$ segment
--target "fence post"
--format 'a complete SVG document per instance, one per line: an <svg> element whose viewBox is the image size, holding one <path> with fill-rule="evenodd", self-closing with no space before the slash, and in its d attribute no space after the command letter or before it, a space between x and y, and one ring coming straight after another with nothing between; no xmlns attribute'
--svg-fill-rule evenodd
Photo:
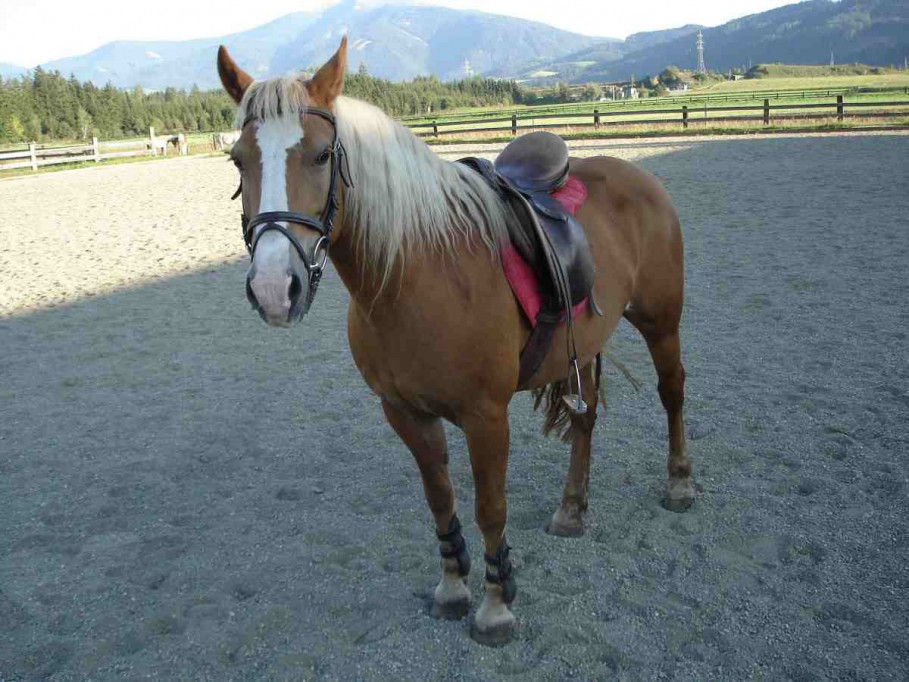
<svg viewBox="0 0 909 682"><path fill-rule="evenodd" d="M33 171L37 171L36 145L37 144L33 141L29 143L29 147L31 167Z"/></svg>
<svg viewBox="0 0 909 682"><path fill-rule="evenodd" d="M433 126L432 124L433 130L433 135L434 137L438 137L438 126L436 121L433 121Z"/></svg>
<svg viewBox="0 0 909 682"><path fill-rule="evenodd" d="M92 145L94 160L96 163L100 161L99 142L97 137L92 137Z"/></svg>
<svg viewBox="0 0 909 682"><path fill-rule="evenodd" d="M515 137L517 134L517 117L515 113L514 115L513 113L511 123L512 129L512 133Z"/></svg>
<svg viewBox="0 0 909 682"><path fill-rule="evenodd" d="M769 125L770 117L770 110L769 99L765 97L764 101L763 118L763 125Z"/></svg>
<svg viewBox="0 0 909 682"><path fill-rule="evenodd" d="M155 128L150 126L149 129L150 146L152 157L157 155L156 151L155 140Z"/></svg>
<svg viewBox="0 0 909 682"><path fill-rule="evenodd" d="M595 128L599 128L600 124L600 117L598 109L594 109L594 124Z"/></svg>
<svg viewBox="0 0 909 682"><path fill-rule="evenodd" d="M682 120L683 128L688 129L688 109L687 105L683 105L682 110Z"/></svg>
<svg viewBox="0 0 909 682"><path fill-rule="evenodd" d="M842 122L844 118L844 112L843 95L837 95L837 118L839 122Z"/></svg>

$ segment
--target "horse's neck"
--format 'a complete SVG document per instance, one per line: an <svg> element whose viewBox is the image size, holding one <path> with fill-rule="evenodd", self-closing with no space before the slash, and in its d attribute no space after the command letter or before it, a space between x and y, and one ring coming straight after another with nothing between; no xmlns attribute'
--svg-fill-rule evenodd
<svg viewBox="0 0 909 682"><path fill-rule="evenodd" d="M360 236L355 233L351 225L345 223L343 219L339 221L340 234L337 240L331 244L329 253L334 266L355 303L368 310L374 309L378 305L384 305L389 296L390 290L399 291L399 282L401 275L400 267L395 267L388 281L383 287L383 273L378 272L376 266L367 260L362 248L357 247Z"/></svg>

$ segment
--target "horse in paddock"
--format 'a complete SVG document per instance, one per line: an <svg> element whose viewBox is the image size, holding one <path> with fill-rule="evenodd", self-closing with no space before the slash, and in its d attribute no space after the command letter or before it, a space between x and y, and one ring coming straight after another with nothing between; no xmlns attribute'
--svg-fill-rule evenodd
<svg viewBox="0 0 909 682"><path fill-rule="evenodd" d="M569 160L570 175L586 186L587 196L576 215L587 237L595 271L591 294L597 303L575 315L573 330L580 367L580 392L587 409L569 410L562 398L570 392L567 325L558 326L550 348L528 383L519 387L519 357L532 332L504 276L501 257L515 213L475 170L439 159L422 141L375 107L341 95L346 65L346 37L333 57L307 81L294 74L254 83L221 46L217 62L222 85L238 106L239 137L230 154L240 173L244 236L252 257L245 284L248 300L268 325L285 328L301 320L311 305L326 261L329 256L349 292L348 333L353 359L368 386L379 396L386 419L415 457L440 544L441 579L434 592L433 615L454 619L468 614L471 596L466 580L471 562L456 512L442 418L465 432L476 491L476 518L485 546L485 594L472 622L471 635L482 644L507 643L516 622L510 606L517 592L506 537L506 471L509 452L508 404L517 389L535 391L546 406L548 428L567 427L572 454L561 500L546 530L557 535L581 535L587 503L592 433L597 414L600 350L623 316L637 328L647 342L658 376L659 394L669 422L668 483L664 505L674 511L684 511L694 499L682 417L684 379L678 331L683 299L682 241L678 220L668 196L656 179L624 161L605 157Z"/></svg>
<svg viewBox="0 0 909 682"><path fill-rule="evenodd" d="M240 138L240 131L231 131L229 132L224 132L214 133L212 136L212 146L214 151L223 151L224 149L228 149Z"/></svg>
<svg viewBox="0 0 909 682"><path fill-rule="evenodd" d="M174 135L156 136L146 144L147 149L151 150L153 156L157 156L159 153L165 156L167 155L168 146L172 145L177 153L185 155L186 152L184 148L186 144L184 135L182 133Z"/></svg>

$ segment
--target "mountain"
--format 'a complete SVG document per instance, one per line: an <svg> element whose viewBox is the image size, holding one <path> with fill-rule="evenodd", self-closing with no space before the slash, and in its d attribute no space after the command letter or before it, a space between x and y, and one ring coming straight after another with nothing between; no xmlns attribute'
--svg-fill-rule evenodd
<svg viewBox="0 0 909 682"><path fill-rule="evenodd" d="M569 52L594 44L598 39L564 31L536 22L473 11L463 11L437 7L385 5L368 11L359 10L354 2L345 2L326 11L322 18L299 36L277 51L273 66L279 71L321 63L335 51L341 32L345 30L351 39L348 60L353 70L363 63L371 75L397 80L407 80L419 75L434 74L444 81L465 76L465 61L476 74L508 72L533 58L554 59Z"/></svg>
<svg viewBox="0 0 909 682"><path fill-rule="evenodd" d="M110 43L84 55L56 60L40 66L48 71L60 71L65 77L72 73L81 80L90 80L99 85L110 83L118 87L127 88L139 85L147 89L163 89L167 87L189 87L196 84L203 88L220 88L215 63L218 44L227 44L233 57L255 77L264 77L272 74L270 67L275 51L281 46L298 35L319 18L319 14L299 12L287 15L269 23L246 31L225 36L184 41L121 41Z"/></svg>
<svg viewBox="0 0 909 682"><path fill-rule="evenodd" d="M466 61L476 74L508 72L535 58L549 60L592 45L601 39L570 33L540 23L473 11L461 11L437 7L385 5L363 9L355 0L346 0L322 12L291 14L255 29L227 36L187 41L123 41L108 44L82 56L58 60L40 65L46 70L57 70L67 77L72 72L79 79L123 87L139 85L149 90L197 85L204 89L220 87L214 64L217 44L225 44L238 64L257 77L311 68L325 61L336 50L341 34L350 36L349 65L355 71L362 62L371 75L398 81L432 73L444 80L464 77Z"/></svg>
<svg viewBox="0 0 909 682"><path fill-rule="evenodd" d="M596 70L603 63L609 63L619 60L625 55L670 41L682 35L691 35L702 27L695 25L688 25L673 29L632 34L623 41L615 39L601 39L590 46L562 57L555 61L538 58L510 72L504 71L495 75L515 78L535 84L544 84L556 81L590 81L589 75L592 66Z"/></svg>
<svg viewBox="0 0 909 682"><path fill-rule="evenodd" d="M692 69L697 63L694 34L701 27L690 25L664 31L636 33L623 40L583 36L529 21L486 13L425 6L389 5L367 8L352 0L345 0L323 11L291 14L259 27L232 35L187 41L114 42L84 55L50 62L41 66L102 85L109 82L119 87L142 86L147 89L199 86L204 89L220 87L214 65L217 44L226 44L236 60L256 78L311 68L329 58L343 34L350 36L349 68L356 71L362 64L372 76L402 81L431 73L444 80L464 77L467 63L474 74L543 82L558 80L574 82L625 80L632 75L656 74L670 64ZM827 64L832 51L837 63L900 64L909 53L909 2L905 0L808 0L703 29L707 68L721 71L751 63ZM23 68L0 64L0 75L20 74Z"/></svg>
<svg viewBox="0 0 909 682"><path fill-rule="evenodd" d="M0 62L0 78L12 78L24 74L28 69L24 67L8 63Z"/></svg>
<svg viewBox="0 0 909 682"><path fill-rule="evenodd" d="M752 63L782 62L792 64L828 64L832 53L837 63L862 63L876 65L901 64L909 52L909 3L904 0L810 0L743 17L714 28L703 29L707 69L722 71ZM697 57L693 30L655 44L651 42L628 51L619 58L601 60L566 78L575 82L626 80L632 73L638 76L660 73L668 64L690 69L697 65Z"/></svg>
<svg viewBox="0 0 909 682"><path fill-rule="evenodd" d="M665 30L635 33L627 37L624 43L626 53L644 49L669 42L677 38L694 35L700 29L706 28L704 26L693 24L690 24L677 28Z"/></svg>

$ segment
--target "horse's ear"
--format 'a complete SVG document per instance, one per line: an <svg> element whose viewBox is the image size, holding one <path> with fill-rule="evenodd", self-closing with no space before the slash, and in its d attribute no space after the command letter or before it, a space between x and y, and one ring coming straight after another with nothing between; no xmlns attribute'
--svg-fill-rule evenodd
<svg viewBox="0 0 909 682"><path fill-rule="evenodd" d="M316 73L308 84L309 95L312 99L326 107L330 107L336 98L341 94L347 62L347 37L344 36L337 51L332 58L325 63Z"/></svg>
<svg viewBox="0 0 909 682"><path fill-rule="evenodd" d="M236 104L240 103L246 90L253 80L247 73L237 66L228 53L224 45L220 45L218 52L218 58L217 62L219 74L223 87Z"/></svg>

